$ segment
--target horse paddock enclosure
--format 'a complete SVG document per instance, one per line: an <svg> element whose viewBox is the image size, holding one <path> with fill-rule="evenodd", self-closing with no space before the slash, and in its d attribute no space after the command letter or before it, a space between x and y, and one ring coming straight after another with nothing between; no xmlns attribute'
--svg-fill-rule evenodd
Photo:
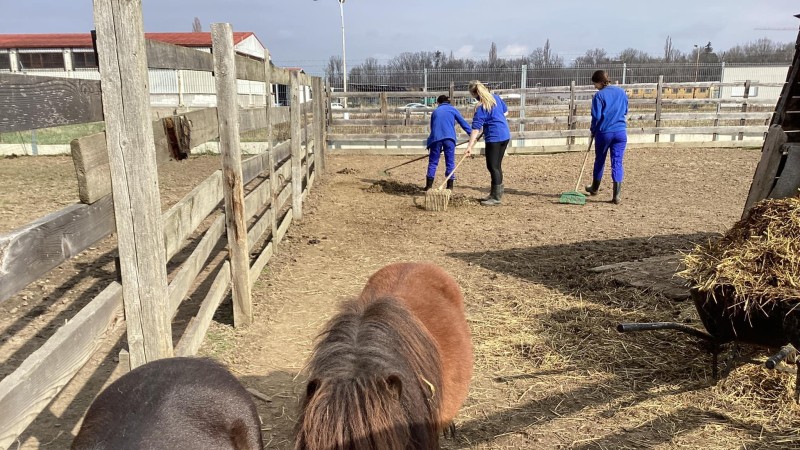
<svg viewBox="0 0 800 450"><path fill-rule="evenodd" d="M199 353L222 361L246 386L263 394L257 399L266 449L290 449L300 394L306 386L302 371L316 336L341 300L357 296L369 276L389 262L430 261L445 268L463 289L475 353L475 372L467 400L456 419L457 438L442 440L445 449L573 448L577 449L672 448L797 448L800 409L792 400L794 376L737 361L720 381L711 377L710 357L689 336L669 331L621 335L614 330L620 322L675 321L703 329L691 302L673 300L654 289L621 285L593 267L671 255L726 230L739 218L761 153L755 148L634 148L628 151L622 205L611 205L608 182L583 206L558 204L559 194L573 188L583 154L509 155L504 161L506 193L501 207L481 207L476 200L487 192L488 178L482 157L466 160L458 174L454 197L447 212L424 211L424 193L409 186L424 181L424 161L383 174L381 169L405 161L402 157L328 155L326 174L307 198L303 219L291 227L253 289L254 323L237 329L232 326L230 299L218 311ZM65 310L80 308L115 273L108 239L59 267L0 306L0 358L3 375L9 373L65 320ZM0 201L4 233L75 200L74 175L69 157L0 159ZM123 326L20 437L20 448L67 448L94 396L123 372L115 360L124 339ZM164 210L220 165L218 156L200 156L169 164L159 175ZM741 357L763 361L770 351L741 347ZM199 285L194 295L201 297L208 286Z"/></svg>

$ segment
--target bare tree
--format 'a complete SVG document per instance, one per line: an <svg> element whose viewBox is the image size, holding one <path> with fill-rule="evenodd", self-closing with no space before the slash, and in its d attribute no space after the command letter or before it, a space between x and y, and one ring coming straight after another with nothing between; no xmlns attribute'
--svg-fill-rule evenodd
<svg viewBox="0 0 800 450"><path fill-rule="evenodd" d="M495 42L492 42L491 45L488 57L488 63L490 67L496 67L498 62L497 47Z"/></svg>
<svg viewBox="0 0 800 450"><path fill-rule="evenodd" d="M195 32L202 32L202 25L200 20L198 17L194 17L194 19L192 27L192 31Z"/></svg>
<svg viewBox="0 0 800 450"><path fill-rule="evenodd" d="M575 61L576 65L599 65L607 63L611 60L610 59L605 49L599 48L594 48L596 49L587 50L583 56L578 57Z"/></svg>
<svg viewBox="0 0 800 450"><path fill-rule="evenodd" d="M664 47L664 51L663 62L671 62L675 61L676 57L677 50L673 46L672 40L670 36L667 36Z"/></svg>

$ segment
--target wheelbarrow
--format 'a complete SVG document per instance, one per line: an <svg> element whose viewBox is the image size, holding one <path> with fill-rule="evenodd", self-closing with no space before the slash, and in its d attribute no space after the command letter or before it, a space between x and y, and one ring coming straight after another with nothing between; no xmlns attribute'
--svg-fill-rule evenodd
<svg viewBox="0 0 800 450"><path fill-rule="evenodd" d="M768 358L764 365L770 369L776 369L781 361L797 364L794 398L800 404L800 360L798 360L796 348L800 348L800 302L774 302L761 309L752 311L747 316L741 308L733 309L725 306L731 303L720 300L733 297L734 293L733 288L717 287L713 294L692 289L690 291L693 302L706 331L704 331L682 324L673 322L621 323L616 327L619 333L659 330L676 330L700 339L707 345L707 350L712 354L712 376L718 380L718 361L722 346L729 343L744 343L763 347L776 348L780 347L780 351Z"/></svg>

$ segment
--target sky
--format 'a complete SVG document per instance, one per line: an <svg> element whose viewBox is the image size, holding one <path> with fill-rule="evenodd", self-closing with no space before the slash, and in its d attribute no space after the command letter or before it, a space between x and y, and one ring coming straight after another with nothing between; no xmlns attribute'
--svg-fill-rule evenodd
<svg viewBox="0 0 800 450"><path fill-rule="evenodd" d="M656 6L653 1L501 0L407 0L390 2L385 0L345 0L344 11L347 65L352 67L370 56L383 62L403 52L440 51L460 57L486 58L492 42L496 43L500 58L526 55L549 39L554 52L562 56L566 63L591 48L604 48L611 56L630 46L657 56L663 54L664 40L670 35L674 48L690 53L695 44L704 45L710 41L716 52L763 37L782 42L795 41L800 21L792 15L800 13L800 3L796 0L674 0ZM342 54L340 4L335 0L142 0L145 32L191 31L194 17L199 17L204 31L209 31L211 22L230 22L235 31L252 31L270 51L276 65L301 67L312 73L320 73L330 56ZM0 33L44 33L85 32L93 29L92 2L88 0L0 0ZM781 28L763 31L757 28Z"/></svg>

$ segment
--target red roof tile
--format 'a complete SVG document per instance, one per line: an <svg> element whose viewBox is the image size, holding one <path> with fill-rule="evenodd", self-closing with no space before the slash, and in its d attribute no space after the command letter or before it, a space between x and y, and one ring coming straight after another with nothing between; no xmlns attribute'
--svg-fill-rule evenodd
<svg viewBox="0 0 800 450"><path fill-rule="evenodd" d="M91 33L65 33L63 34L0 34L0 48L53 48L92 47ZM145 33L145 38L177 45L191 47L211 47L211 32L186 32L184 33ZM253 34L252 32L233 32L234 44L238 44Z"/></svg>

